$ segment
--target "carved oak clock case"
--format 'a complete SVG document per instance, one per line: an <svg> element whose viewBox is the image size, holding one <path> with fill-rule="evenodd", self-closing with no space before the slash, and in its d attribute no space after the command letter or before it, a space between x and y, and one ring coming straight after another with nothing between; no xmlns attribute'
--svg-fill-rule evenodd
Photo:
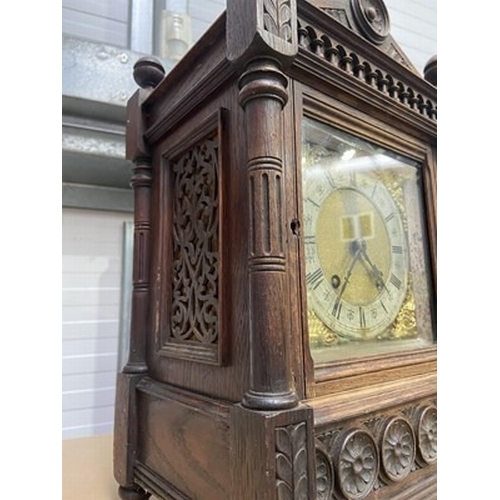
<svg viewBox="0 0 500 500"><path fill-rule="evenodd" d="M391 36L389 15L381 0L231 0L226 11L166 77L158 60L140 58L133 71L140 88L128 102L127 155L134 165L131 182L135 198L134 268L129 361L118 376L115 419L114 470L122 499L159 498L181 500L283 500L436 499L437 437L436 357L436 221L437 59L429 61L422 78Z"/></svg>

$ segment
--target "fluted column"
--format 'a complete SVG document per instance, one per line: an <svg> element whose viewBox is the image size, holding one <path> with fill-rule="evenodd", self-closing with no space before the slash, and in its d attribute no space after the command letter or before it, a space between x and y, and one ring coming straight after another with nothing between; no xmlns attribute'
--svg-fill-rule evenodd
<svg viewBox="0 0 500 500"><path fill-rule="evenodd" d="M285 242L283 139L283 109L288 100L287 81L277 60L265 57L251 60L247 65L240 79L239 102L245 112L245 124L247 147L247 167L249 198L249 277L251 386L243 399L243 405L255 409L273 409L290 408L298 403L292 380L289 342L290 334L286 299L288 294L286 269Z"/></svg>

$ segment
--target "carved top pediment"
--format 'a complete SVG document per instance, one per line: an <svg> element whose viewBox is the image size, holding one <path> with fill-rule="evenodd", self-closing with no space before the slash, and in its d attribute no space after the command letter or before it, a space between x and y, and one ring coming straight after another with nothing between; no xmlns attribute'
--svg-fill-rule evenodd
<svg viewBox="0 0 500 500"><path fill-rule="evenodd" d="M419 75L418 71L405 54L401 48L390 34L390 19L388 11L383 0L307 0L307 1L374 45L402 65Z"/></svg>

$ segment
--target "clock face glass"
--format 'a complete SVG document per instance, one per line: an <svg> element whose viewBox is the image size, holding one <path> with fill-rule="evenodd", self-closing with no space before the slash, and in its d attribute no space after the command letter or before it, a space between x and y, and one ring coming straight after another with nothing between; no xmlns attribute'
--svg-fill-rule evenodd
<svg viewBox="0 0 500 500"><path fill-rule="evenodd" d="M429 275L422 202L420 194L420 171L418 164L351 135L311 119L304 118L302 130L302 182L305 285L307 292L307 320L311 353L316 363L431 345L433 337Z"/></svg>

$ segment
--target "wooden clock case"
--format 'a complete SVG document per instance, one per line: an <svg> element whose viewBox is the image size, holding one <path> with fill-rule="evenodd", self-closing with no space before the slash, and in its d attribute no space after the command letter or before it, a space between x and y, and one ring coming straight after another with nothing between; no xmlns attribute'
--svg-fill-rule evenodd
<svg viewBox="0 0 500 500"><path fill-rule="evenodd" d="M135 194L135 229L132 316L129 361L118 376L115 423L114 470L122 499L143 499L153 494L162 499L188 500L299 499L431 499L436 497L436 346L314 366L309 350L306 318L300 176L301 117L305 115L323 121L419 162L426 210L426 240L433 289L436 281L436 60L430 61L422 79L390 35L388 14L381 0L228 0L228 9L166 77L160 64L150 57L139 60L135 67L135 79L141 87L128 102L127 155L134 164L131 183ZM405 447L404 460L393 460L400 445Z"/></svg>

